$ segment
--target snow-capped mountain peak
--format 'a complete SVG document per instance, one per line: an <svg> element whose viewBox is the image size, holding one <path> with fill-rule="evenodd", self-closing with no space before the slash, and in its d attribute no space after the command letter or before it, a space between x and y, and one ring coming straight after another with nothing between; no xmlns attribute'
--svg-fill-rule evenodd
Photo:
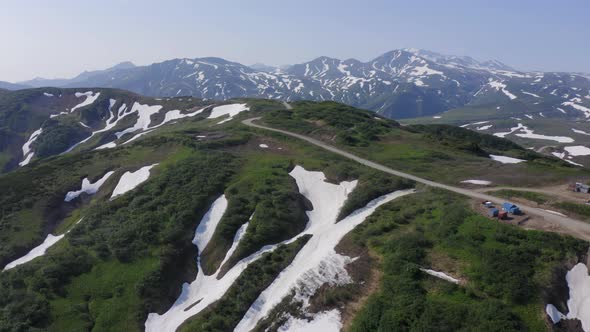
<svg viewBox="0 0 590 332"><path fill-rule="evenodd" d="M34 86L86 87L90 86L127 89L140 94L161 97L189 95L209 99L226 99L242 97L255 97L286 100L332 100L375 111L384 116L398 118L432 115L454 108L477 104L513 102L524 102L533 105L544 105L551 109L539 109L545 114L555 114L556 107L563 109L562 103L573 103L582 107L588 107L589 83L587 76L567 73L528 73L518 71L496 60L478 61L468 56L446 55L422 49L407 48L389 51L367 62L351 59L344 60L322 56L307 62L279 68L259 64L248 66L216 57L174 59L146 66L136 66L126 63L105 70L84 73L72 80L33 80L22 84ZM541 104L544 98L551 99L551 104ZM489 81L503 84L491 87Z"/></svg>

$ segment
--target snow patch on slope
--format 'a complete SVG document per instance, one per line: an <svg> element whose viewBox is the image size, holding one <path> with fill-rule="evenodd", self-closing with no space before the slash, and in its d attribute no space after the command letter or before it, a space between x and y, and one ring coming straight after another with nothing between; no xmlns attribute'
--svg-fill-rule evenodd
<svg viewBox="0 0 590 332"><path fill-rule="evenodd" d="M157 163L151 165L145 166L141 168L134 172L125 172L121 177L117 185L113 191L111 198L112 199L127 192L132 190L142 183L148 180L150 175L150 170L155 166L159 164Z"/></svg>
<svg viewBox="0 0 590 332"><path fill-rule="evenodd" d="M564 102L560 105L567 106L569 106L583 113L585 113L584 114L586 118L590 118L590 108L586 107L582 105L576 104L575 102L569 101L568 102Z"/></svg>
<svg viewBox="0 0 590 332"><path fill-rule="evenodd" d="M288 320L277 330L280 332L336 332L341 331L342 327L340 310L334 309L332 310L326 311L315 314L310 320L306 319L296 318L290 316Z"/></svg>
<svg viewBox="0 0 590 332"><path fill-rule="evenodd" d="M196 230L194 238L192 242L196 245L200 253L204 250L211 238L228 205L228 202L225 195L221 195L219 198L214 201L209 210L204 216L201 221Z"/></svg>
<svg viewBox="0 0 590 332"><path fill-rule="evenodd" d="M513 94L506 89L507 85L499 81L495 81L491 80L491 81L487 83L493 88L497 90L497 91L501 91L512 100L517 98L517 96Z"/></svg>
<svg viewBox="0 0 590 332"><path fill-rule="evenodd" d="M110 99L109 112L109 117L106 121L105 128L95 131L88 137L70 147L69 149L64 152L65 153L72 151L76 147L86 142L96 135L100 133L105 132L115 127L117 124L123 117L119 116L115 120L115 114L112 109L112 108L117 101L113 99ZM126 104L122 104L119 110L120 114L122 109L126 109Z"/></svg>
<svg viewBox="0 0 590 332"><path fill-rule="evenodd" d="M535 134L534 131L525 126L520 122L516 127L512 127L509 132L501 132L492 134L495 136L504 138L506 136L513 133L517 136L525 138L556 141L562 143L570 143L574 142L574 139L570 137L560 136L550 136L538 134ZM523 130L524 133L515 133Z"/></svg>
<svg viewBox="0 0 590 332"><path fill-rule="evenodd" d="M569 290L569 297L567 304L569 311L567 316L558 311L554 306L550 304L546 306L546 312L554 323L558 322L562 319L577 319L581 321L582 329L587 332L590 331L590 277L588 274L588 269L586 265L582 263L578 263L565 275Z"/></svg>
<svg viewBox="0 0 590 332"><path fill-rule="evenodd" d="M474 122L465 124L460 126L462 128L463 128L473 125L479 125L488 123L491 121L481 121L477 122Z"/></svg>
<svg viewBox="0 0 590 332"><path fill-rule="evenodd" d="M20 166L24 166L28 164L34 155L34 153L31 149L31 144L40 136L43 131L41 127L39 129L33 132L29 138L27 142L26 141L22 147L22 148L24 159L24 160L19 163Z"/></svg>
<svg viewBox="0 0 590 332"><path fill-rule="evenodd" d="M120 132L114 134L119 138L128 133L134 132L140 130L144 131L148 129L151 122L151 115L158 113L162 109L162 105L156 105L150 106L146 104L139 104L138 102L134 102L130 111L123 113L123 117L133 113L137 112L138 118L135 125Z"/></svg>
<svg viewBox="0 0 590 332"><path fill-rule="evenodd" d="M547 304L545 309L546 313L550 318L554 325L563 319L567 319L566 315L565 315L558 310L553 304Z"/></svg>
<svg viewBox="0 0 590 332"><path fill-rule="evenodd" d="M78 197L80 194L85 193L91 195L95 194L111 175L114 174L114 171L109 171L101 178L95 182L91 184L88 178L84 178L82 182L81 189L76 191L71 191L67 193L64 199L65 202L69 202Z"/></svg>
<svg viewBox="0 0 590 332"><path fill-rule="evenodd" d="M246 103L241 104L233 104L218 106L213 108L210 115L206 118L213 119L228 115L229 117L217 123L220 124L230 121L234 117L240 113L249 110Z"/></svg>
<svg viewBox="0 0 590 332"><path fill-rule="evenodd" d="M118 145L114 142L109 142L95 148L94 150L100 150L105 149L114 148Z"/></svg>
<svg viewBox="0 0 590 332"><path fill-rule="evenodd" d="M85 96L86 96L86 99L82 102L73 107L70 111L70 113L74 112L75 110L92 104L100 96L100 92L95 93L91 91L90 91L82 93L76 91L75 96L78 98Z"/></svg>
<svg viewBox="0 0 590 332"><path fill-rule="evenodd" d="M48 234L43 243L32 249L28 253L22 257L11 262L4 267L3 271L11 269L15 267L29 262L38 257L45 255L46 251L51 247L61 240L70 230L65 233L60 235L56 235ZM81 218L75 223L77 224L84 218Z"/></svg>
<svg viewBox="0 0 590 332"><path fill-rule="evenodd" d="M528 95L538 98L542 98L540 96L533 93L527 92L523 90L521 90L522 93Z"/></svg>
<svg viewBox="0 0 590 332"><path fill-rule="evenodd" d="M481 180L472 179L468 180L464 180L460 182L462 183L465 183L479 185L489 185L493 182L486 180Z"/></svg>
<svg viewBox="0 0 590 332"><path fill-rule="evenodd" d="M48 234L44 241L38 246L34 248L30 251L24 256L6 265L4 269L5 271L26 263L38 257L42 256L46 253L47 249L51 247L65 236L65 234L57 235Z"/></svg>
<svg viewBox="0 0 590 332"><path fill-rule="evenodd" d="M491 155L490 153L490 158L501 163L506 164L517 164L523 162L527 161L526 160L515 158L505 156L495 155Z"/></svg>
<svg viewBox="0 0 590 332"><path fill-rule="evenodd" d="M432 270L430 269L420 268L421 271L426 273L437 278L456 284L459 284L459 280L443 272Z"/></svg>
<svg viewBox="0 0 590 332"><path fill-rule="evenodd" d="M563 149L566 151L572 156L583 156L590 155L590 148L583 146L568 146Z"/></svg>
<svg viewBox="0 0 590 332"><path fill-rule="evenodd" d="M480 131L487 130L493 127L493 125L485 125L483 126L477 127L476 130Z"/></svg>
<svg viewBox="0 0 590 332"><path fill-rule="evenodd" d="M586 132L582 130L574 129L576 128L571 128L573 132L584 135L586 135L590 136L590 133Z"/></svg>

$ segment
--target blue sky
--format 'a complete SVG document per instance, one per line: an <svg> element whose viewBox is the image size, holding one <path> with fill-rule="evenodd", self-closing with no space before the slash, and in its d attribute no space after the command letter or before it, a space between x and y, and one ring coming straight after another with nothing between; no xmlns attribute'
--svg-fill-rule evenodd
<svg viewBox="0 0 590 332"><path fill-rule="evenodd" d="M344 59L353 57L365 61L393 49L408 47L422 48L449 54L469 55L481 60L497 59L522 70L567 71L590 71L590 19L590 1L586 0L488 0L421 0L409 1L379 0L349 1L315 0L279 1L264 0L234 1L227 0L187 1L176 0L158 1L107 0L97 1L19 1L5 0L0 8L0 30L2 34L2 52L0 56L0 80L17 81L36 77L71 77L84 70L102 69L126 60L139 64L147 64L173 58L215 56L247 64L258 62L277 65L304 62L323 55Z"/></svg>

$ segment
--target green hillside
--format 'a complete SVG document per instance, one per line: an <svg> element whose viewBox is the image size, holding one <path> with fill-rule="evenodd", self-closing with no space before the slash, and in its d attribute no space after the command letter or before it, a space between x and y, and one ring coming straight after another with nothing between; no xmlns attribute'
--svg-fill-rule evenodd
<svg viewBox="0 0 590 332"><path fill-rule="evenodd" d="M503 139L449 126L400 126L397 122L376 117L372 113L336 103L296 102L289 111L280 103L266 100L244 99L224 103L247 103L250 108L224 123L208 118L218 101L164 99L162 112L152 115L152 122L163 121L165 111L207 106L202 114L166 124L116 148L93 150L100 145L113 139L114 132L133 125L133 118L63 154L52 151L43 154L42 143L54 148L63 139L77 141L67 131L40 139L35 161L0 175L0 266L5 266L41 243L48 234L66 236L39 258L0 273L0 331L142 331L149 313L163 314L175 303L184 283L195 280L197 249L192 242L197 226L215 200L224 193L228 201L227 209L199 257L206 276L220 268L223 273L266 246L288 241L307 229L308 212L314 208L289 173L297 164L311 171L323 171L329 183L359 180L340 211L339 220L350 215L374 199L397 190L417 187L414 182L390 176L287 136L245 126L240 120L258 116L268 125L310 135L370 159L421 176L453 184L467 178L485 175L497 183L528 185L588 176L587 172L555 158L544 157ZM543 329L543 294L551 285L554 269L582 255L588 245L563 235L524 231L515 226L501 225L475 214L461 197L419 187L419 192L382 206L347 238L380 258L366 263L384 273L380 285L365 304L357 309L352 328L357 331L388 330L393 326L404 326L411 330L423 330L444 316L441 326L450 331L469 326L460 317L477 317L477 327L483 330ZM225 331L233 329L258 296L293 259L310 236L285 243L248 266L219 300L184 324L184 331ZM47 122L47 112L27 103L27 98L38 99L41 89L7 96L17 106L1 113L0 126L9 135L22 137L3 151L18 151L25 134ZM100 97L91 105L59 119L60 126L82 120L95 130L102 128L111 98L130 103L136 100L152 105L160 101L102 88ZM465 284L455 287L419 274L418 266L435 265L441 256L453 271L466 278ZM110 197L122 175L156 163L147 180L136 188L114 199ZM64 201L66 193L80 189L81 180L96 181L109 171L114 172L94 195L84 194L69 202ZM327 310L344 306L354 298L343 293L318 306ZM486 156L491 153L526 159L525 164L501 165ZM222 266L239 228L250 221L243 238Z"/></svg>

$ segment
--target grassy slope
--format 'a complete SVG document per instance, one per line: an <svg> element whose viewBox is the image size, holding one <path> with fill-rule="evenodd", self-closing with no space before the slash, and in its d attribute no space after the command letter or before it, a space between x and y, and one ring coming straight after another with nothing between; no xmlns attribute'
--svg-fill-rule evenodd
<svg viewBox="0 0 590 332"><path fill-rule="evenodd" d="M83 101L85 97L76 98L73 93L88 90L84 89L39 88L7 92L0 94L0 172L8 171L17 167L17 162L22 160L22 153L21 146L27 140L31 133L42 126L44 131L32 145L36 158L49 156L61 153L74 144L89 136L93 130L103 129L105 120L110 116L108 109L110 100L117 101L113 108L115 112L124 103L130 108L134 102L151 105L163 105L163 110L200 108L209 103L197 98L172 98L158 99L140 96L130 92L116 89L94 88L92 92L100 92L100 96L90 105L80 108L72 113L53 118L48 115L64 112ZM115 139L114 135L103 135L92 138L84 148L94 147ZM131 126L137 119L137 115L132 115L119 122L112 132ZM154 117L154 121L162 121L162 115ZM45 97L44 92L52 93L54 97ZM92 129L81 126L80 122L92 127ZM129 139L132 133L122 139ZM81 147L76 150L81 151Z"/></svg>
<svg viewBox="0 0 590 332"><path fill-rule="evenodd" d="M34 276L23 284L4 289L8 298L13 293L24 291L28 293L42 295L40 301L50 304L50 317L45 318L50 322L49 329L56 330L72 327L92 326L97 330L127 329L139 330L146 312L163 310L177 295L180 283L191 265L195 252L190 240L195 220L200 220L214 197L223 191L223 184L228 178L233 164L229 155L211 152L205 155L196 151L179 159L174 156L165 163L159 174L155 174L132 195L125 195L113 201L98 202L86 212L84 221L75 227L64 242L51 250L48 256L1 275L1 277L21 279L28 275ZM78 252L78 257L67 257L68 252Z"/></svg>
<svg viewBox="0 0 590 332"><path fill-rule="evenodd" d="M589 171L574 168L554 158L545 158L512 144L508 141L487 135L482 136L464 129L453 127L426 127L420 126L400 127L393 121L382 119L375 119L371 113L353 109L347 106L329 102L320 103L299 102L293 103L294 111L268 112L262 120L269 125L314 136L364 157L397 169L435 180L451 184L458 184L461 180L482 177L497 184L529 186L563 181L568 178L589 177ZM502 164L485 157L489 153L500 154L528 159L527 163L513 164Z"/></svg>
<svg viewBox="0 0 590 332"><path fill-rule="evenodd" d="M51 249L47 256L0 276L0 281L6 285L11 280L24 280L25 275L35 276L16 288L6 286L3 290L6 300L21 291L36 299L37 306L30 306L32 313L41 315L39 320L30 322L31 326L47 326L52 330L74 329L92 326L97 330L112 328L132 330L139 329L148 311L161 311L173 300L182 280L190 273L194 251L189 238L199 216L209 206L202 200L192 201L193 208L175 206L170 198L195 200L195 194L207 188L204 184L196 185L200 189L182 193L184 181L201 181L206 178L210 185L215 183L206 169L221 172L229 166L236 174L226 181L224 186L231 189L232 183L249 182L261 187L260 192L250 197L259 196L256 210L260 212L258 227L250 227L246 237L252 239L243 254L266 243L277 241L300 228L292 229L292 225L281 223L283 215L271 211L283 209L281 196L269 205L263 203L270 198L266 195L286 184L292 192L294 183L287 173L292 165L300 164L309 169L326 170L332 180L337 181L359 176L369 177L370 171L297 141L293 142L280 137L250 136L249 130L233 129L237 134L209 142L197 143L190 137L195 129L199 133L203 126L196 124L189 128L183 123L181 136L167 130L162 137L148 137L127 148L59 157L45 163L37 163L25 169L2 176L9 181L24 181L26 177L18 172L27 173L29 182L34 178L44 179L38 175L41 169L46 170L47 187L35 193L40 198L53 195L61 201L66 191L78 185L82 176L101 176L107 169L122 167L132 169L157 161L162 162L146 185L132 195L107 203L108 194L98 193L94 200L72 211L70 216L51 227L65 231L81 215L87 216L69 235L68 240ZM279 154L260 150L256 140L263 138L283 147ZM238 163L210 161L215 154L210 149L227 151ZM149 198L154 193L172 185L171 173L183 178L169 194ZM194 211L160 225L152 224L156 220L166 220L175 215L176 211ZM47 284L42 276L51 268L59 283ZM62 188L60 177L71 174L73 183ZM209 202L219 195L211 192L202 198ZM38 229L45 224L42 218L32 219ZM169 257L175 257L174 266L167 275ZM112 190L116 181L105 184L104 192ZM302 213L305 206L293 206L294 213ZM7 224L19 224L19 220L11 219ZM75 162L79 159L88 163L82 166ZM36 211L33 207L23 207L24 211ZM78 269L72 269L72 262L77 262ZM31 184L21 183L23 187L32 188ZM1 323L10 325L14 321L10 320ZM54 194L60 187L63 193ZM177 167L189 167L181 171ZM126 227L114 227L115 223ZM165 225L178 225L171 228Z"/></svg>
<svg viewBox="0 0 590 332"><path fill-rule="evenodd" d="M366 306L355 319L352 331L389 330L402 327L408 331L416 331L435 326L441 331L453 331L463 329L493 331L523 330L540 331L547 329L543 317L543 300L539 295L542 287L548 287L552 280L552 270L560 263L586 252L588 245L578 240L553 234L522 230L516 227L489 220L470 211L463 199L441 191L427 191L410 196L385 206L350 235L357 242L368 247L382 255L384 275L380 290L370 298ZM419 271L419 266L425 266L460 277L467 282L463 288L446 282L435 279Z"/></svg>
<svg viewBox="0 0 590 332"><path fill-rule="evenodd" d="M95 179L100 177L110 170L116 170L119 177L126 169L134 170L145 165L160 161L179 152L181 148L178 144L171 143L157 146L138 146L131 148L65 156L37 166L24 168L0 177L0 187L6 188L0 196L1 215L0 224L0 265L4 265L8 260L24 253L26 249L40 243L46 235L58 226L71 209L77 208L75 204L65 204L63 199L68 191L79 189L81 181L85 176ZM114 185L112 178L107 184Z"/></svg>
<svg viewBox="0 0 590 332"><path fill-rule="evenodd" d="M505 189L501 189L503 190L498 190L489 192L489 194L510 199L511 198L518 197L523 198L538 204L543 204L549 200L549 199L546 195L539 193L527 191L515 190Z"/></svg>
<svg viewBox="0 0 590 332"><path fill-rule="evenodd" d="M196 223L212 201L224 190L239 182L269 183L260 194L286 187L288 165L300 164L308 169L325 171L330 181L359 178L359 188L364 188L361 195L347 203L356 206L379 194L378 190L371 190L371 181L404 187L410 184L387 177L382 179L372 171L304 143L264 131L244 128L237 120L215 128L194 120L164 129L161 135L152 135L127 148L107 152L117 167L150 163L165 160L150 180L133 194L108 204L100 193L95 197L97 201L74 211L58 228L63 231L83 212L87 217L61 244L52 249L48 255L8 273L0 274L0 307L7 309L0 312L0 323L2 327L15 323L56 330L81 328L93 326L97 329L137 330L141 328L147 311L163 311L174 298L182 282L194 274L194 247L189 243ZM428 154L440 149L421 135L398 128L391 122L377 125L372 116L361 112L340 118L347 122L338 130L345 130L352 124L356 131L335 139L341 144L358 150L364 145L369 151L375 145L386 146L386 141L376 139L386 135L400 135L419 148L428 147ZM105 154L89 153L57 158L5 176L0 179L20 179L13 185L28 188L20 171L37 178L41 169L52 170L40 197L52 195L61 184L59 174L68 174L68 169L78 170L70 181L76 185L91 170L101 175L105 168ZM224 138L198 143L193 136L204 130L221 134ZM315 123L296 121L289 126L301 126L317 133L316 125L334 116L329 114ZM256 115L256 109L279 108L276 103L259 101L248 116ZM227 171L234 175L223 180L210 175ZM15 213L22 211L35 212L34 206L16 206ZM317 135L333 138L334 129L326 128ZM249 233L256 241L252 247L264 243L264 237ZM379 241L379 229L392 229L380 226L369 235ZM207 159L226 154L234 161ZM257 145L263 141L272 147L262 152ZM273 209L280 205L257 204L255 210L261 207ZM45 221L36 219L34 227L41 228ZM402 215L403 219L411 219L411 211ZM87 169L76 165L77 157ZM165 196L159 191L170 187ZM65 192L54 195L61 200ZM444 151L453 151L453 146L447 146ZM564 244L564 248L572 248L573 244ZM462 152L461 158L472 156ZM11 219L9 226L19 223ZM418 155L422 151L407 151ZM424 163L424 159L418 158L417 163ZM261 171L252 173L258 166Z"/></svg>
<svg viewBox="0 0 590 332"><path fill-rule="evenodd" d="M448 111L441 115L441 118L434 118L430 117L410 119L404 119L402 122L406 124L445 124L462 125L475 122L484 121L490 121L485 125L494 125L490 128L478 132L490 134L501 132L508 132L511 128L516 127L519 122L531 129L537 134L542 134L550 136L563 136L572 138L576 141L573 143L561 143L550 140L531 139L519 137L513 134L505 137L525 147L531 147L538 148L546 146L553 146L590 145L590 136L579 133L575 133L572 129L582 130L586 132L590 132L590 125L585 121L576 121L558 117L562 114L558 112L552 115L558 118L544 118L539 115L539 110L535 111L525 111L521 108L508 105L504 105L499 111L494 107L467 107ZM583 163L590 161L589 157L579 157L575 159ZM470 126L469 128L474 129L484 124ZM532 115L533 119L526 118L524 114Z"/></svg>

